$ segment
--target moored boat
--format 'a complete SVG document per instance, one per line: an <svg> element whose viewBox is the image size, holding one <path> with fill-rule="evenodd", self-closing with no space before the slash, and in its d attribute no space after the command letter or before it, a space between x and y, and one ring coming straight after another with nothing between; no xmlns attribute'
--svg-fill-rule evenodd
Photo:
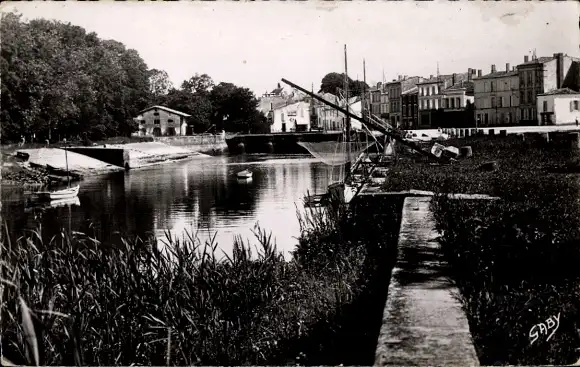
<svg viewBox="0 0 580 367"><path fill-rule="evenodd" d="M236 174L238 175L236 175L238 179L251 179L253 176L253 172L250 171L246 169L246 170L241 171Z"/></svg>
<svg viewBox="0 0 580 367"><path fill-rule="evenodd" d="M58 200L69 199L77 197L79 192L80 187L81 186L77 185L75 186L60 190L52 191L41 191L32 193L33 196L41 200Z"/></svg>

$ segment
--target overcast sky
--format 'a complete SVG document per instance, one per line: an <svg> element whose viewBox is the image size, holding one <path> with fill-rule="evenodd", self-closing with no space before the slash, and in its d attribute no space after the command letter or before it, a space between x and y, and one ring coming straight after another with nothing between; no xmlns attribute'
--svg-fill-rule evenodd
<svg viewBox="0 0 580 367"><path fill-rule="evenodd" d="M441 73L466 72L469 67L480 69L487 73L494 62L501 71L507 62L516 65L535 48L538 56L548 56L560 51L578 57L580 41L578 25L580 5L575 1L558 2L456 1L413 2L409 1L343 2L325 2L312 0L303 2L111 2L18 2L2 4L2 11L18 11L26 19L43 18L60 20L81 26L105 39L115 39L138 51L149 67L166 70L176 86L196 73L208 73L216 82L225 81L252 89L258 96L274 87L283 77L305 87L319 87L321 78L328 72L344 70L343 48L347 43L349 76L362 79L362 59L366 59L367 82L383 80L383 69L387 81L396 78L398 74L429 76L436 73L438 61Z"/></svg>

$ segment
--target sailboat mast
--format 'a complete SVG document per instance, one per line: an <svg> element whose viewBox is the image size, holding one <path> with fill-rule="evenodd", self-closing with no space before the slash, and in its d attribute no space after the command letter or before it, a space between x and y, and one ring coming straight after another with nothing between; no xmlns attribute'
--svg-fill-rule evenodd
<svg viewBox="0 0 580 367"><path fill-rule="evenodd" d="M345 89L346 109L347 113L346 118L346 131L345 142L350 143L351 127L351 123L349 114L349 101L348 78L347 55L347 47L345 43L344 47L345 69ZM350 144L347 144L347 162L345 167L345 171L348 176L350 171L351 161L351 157Z"/></svg>
<svg viewBox="0 0 580 367"><path fill-rule="evenodd" d="M65 144L64 151L65 149L65 158L66 166L67 176L68 186L70 189L70 178L68 166L67 148Z"/></svg>
<svg viewBox="0 0 580 367"><path fill-rule="evenodd" d="M366 97L366 63L364 58L363 61L363 87L362 85L363 93L361 109L362 116L363 122L365 119Z"/></svg>

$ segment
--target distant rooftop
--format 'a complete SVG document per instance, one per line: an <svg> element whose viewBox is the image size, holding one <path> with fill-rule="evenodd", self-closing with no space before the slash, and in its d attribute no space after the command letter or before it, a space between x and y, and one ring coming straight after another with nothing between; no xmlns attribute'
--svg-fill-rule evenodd
<svg viewBox="0 0 580 367"><path fill-rule="evenodd" d="M544 63L551 61L556 58L553 56L549 56L547 57L539 57L528 61L518 65L518 66L525 65L537 64Z"/></svg>
<svg viewBox="0 0 580 367"><path fill-rule="evenodd" d="M559 88L561 89L557 89L538 95L579 95L580 93L569 88Z"/></svg>
<svg viewBox="0 0 580 367"><path fill-rule="evenodd" d="M511 70L509 71L495 71L497 72L487 74L480 77L474 78L475 79L480 79L499 78L513 76L517 76L519 71L515 70Z"/></svg>
<svg viewBox="0 0 580 367"><path fill-rule="evenodd" d="M147 108L139 112L140 114L147 111L154 109L159 109L164 110L170 113L176 114L185 117L190 117L191 115L175 110L162 106L156 105Z"/></svg>

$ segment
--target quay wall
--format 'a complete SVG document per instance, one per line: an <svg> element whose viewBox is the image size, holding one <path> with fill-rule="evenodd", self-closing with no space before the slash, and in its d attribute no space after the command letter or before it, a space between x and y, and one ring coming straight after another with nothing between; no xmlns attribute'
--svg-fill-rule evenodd
<svg viewBox="0 0 580 367"><path fill-rule="evenodd" d="M226 137L221 135L207 134L196 134L198 135L182 136L176 136L154 137L154 141L166 144L170 146L180 147L193 152L197 152L215 155L224 154L227 150L228 146L226 142Z"/></svg>
<svg viewBox="0 0 580 367"><path fill-rule="evenodd" d="M274 154L308 154L307 150L299 145L298 142L314 142L337 141L342 137L342 131L334 131L332 132L301 132L281 133L259 134L240 134L232 136L226 139L228 149L231 154L257 153Z"/></svg>
<svg viewBox="0 0 580 367"><path fill-rule="evenodd" d="M118 167L127 168L130 160L129 152L124 149L120 148L91 147L72 147L67 149L69 151L81 154L101 161Z"/></svg>

